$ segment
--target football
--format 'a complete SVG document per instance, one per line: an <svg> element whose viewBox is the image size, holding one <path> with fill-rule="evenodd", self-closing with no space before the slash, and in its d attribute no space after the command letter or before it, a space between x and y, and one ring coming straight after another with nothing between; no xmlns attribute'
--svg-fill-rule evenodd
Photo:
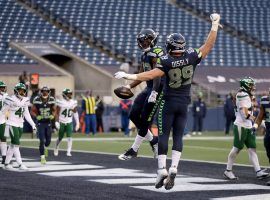
<svg viewBox="0 0 270 200"><path fill-rule="evenodd" d="M133 92L128 88L127 88L123 86L119 87L115 89L114 90L115 95L122 99L128 99L134 96Z"/></svg>

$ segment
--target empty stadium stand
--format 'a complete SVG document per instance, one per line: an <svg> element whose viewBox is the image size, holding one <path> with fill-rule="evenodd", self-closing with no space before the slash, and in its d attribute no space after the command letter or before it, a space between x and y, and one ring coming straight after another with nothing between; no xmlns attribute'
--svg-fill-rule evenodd
<svg viewBox="0 0 270 200"><path fill-rule="evenodd" d="M23 55L9 47L9 41L20 42L37 42L39 43L54 42L83 58L89 61L90 63L98 65L104 65L108 66L113 65L119 65L120 63L96 49L94 49L75 38L66 33L52 25L48 22L30 12L20 5L14 0L4 0L0 2L0 20L1 24L0 29L1 34L0 37L0 63L7 64L7 63L16 64L30 64L36 62L27 58Z"/></svg>
<svg viewBox="0 0 270 200"><path fill-rule="evenodd" d="M49 12L58 15L65 19L71 24L78 26L99 38L102 38L112 46L122 50L128 55L138 57L139 53L135 39L138 32L143 28L149 27L159 32L159 40L162 46L167 34L174 32L181 32L186 38L189 47L199 47L205 39L210 28L210 24L200 20L183 10L179 9L163 0L131 0L127 1L123 0L103 0L105 1L89 0L35 0L35 2L48 9ZM237 67L261 67L270 66L269 53L264 53L250 45L222 31L220 31L217 42L213 51L201 65L206 66Z"/></svg>

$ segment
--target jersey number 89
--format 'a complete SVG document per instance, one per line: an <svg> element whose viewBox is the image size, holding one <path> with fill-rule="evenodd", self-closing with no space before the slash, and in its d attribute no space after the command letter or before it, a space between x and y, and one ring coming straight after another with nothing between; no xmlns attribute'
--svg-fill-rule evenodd
<svg viewBox="0 0 270 200"><path fill-rule="evenodd" d="M187 65L189 66L186 66L181 69L180 68L176 68L169 70L168 74L170 79L169 82L169 86L172 88L178 88L182 85L186 85L191 84L191 79L193 75L193 66L191 65ZM183 83L182 84L183 79L188 79Z"/></svg>

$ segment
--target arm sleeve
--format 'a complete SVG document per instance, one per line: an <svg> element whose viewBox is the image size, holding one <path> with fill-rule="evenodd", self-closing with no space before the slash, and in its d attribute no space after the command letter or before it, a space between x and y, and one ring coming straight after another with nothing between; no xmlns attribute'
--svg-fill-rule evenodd
<svg viewBox="0 0 270 200"><path fill-rule="evenodd" d="M33 127L35 126L35 124L30 115L29 111L28 106L25 106L25 109L24 116L28 123Z"/></svg>

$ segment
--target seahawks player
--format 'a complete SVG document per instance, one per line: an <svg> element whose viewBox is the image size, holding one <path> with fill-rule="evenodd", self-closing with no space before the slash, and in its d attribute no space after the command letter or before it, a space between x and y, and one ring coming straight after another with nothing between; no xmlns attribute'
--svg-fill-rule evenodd
<svg viewBox="0 0 270 200"><path fill-rule="evenodd" d="M1 141L0 145L2 158L2 163L0 163L4 165L6 157L7 147L6 137L4 136L5 128L6 116L4 112L3 113L3 109L5 98L9 95L6 92L7 86L6 88L6 84L2 81L0 81L0 143Z"/></svg>
<svg viewBox="0 0 270 200"><path fill-rule="evenodd" d="M23 129L24 117L32 127L33 131L36 132L36 126L31 117L29 112L28 107L30 103L29 99L26 95L27 90L25 85L22 83L18 83L14 88L14 95L6 97L3 110L9 113L9 116L6 122L5 135L6 136L10 135L11 139L11 144L7 152L4 169L12 169L10 162L14 154L20 170L26 170L28 169L24 164L23 166L19 148L21 135L22 135Z"/></svg>
<svg viewBox="0 0 270 200"><path fill-rule="evenodd" d="M261 124L263 119L264 121L265 119L266 133L264 137L264 144L266 151L267 156L269 160L269 164L270 162L270 87L269 90L269 95L267 96L262 96L260 104L261 104L259 114L257 117L253 126L254 130L256 130ZM267 185L270 185L270 181L269 182L268 180Z"/></svg>
<svg viewBox="0 0 270 200"><path fill-rule="evenodd" d="M64 89L62 92L63 99L59 100L56 101L57 108L56 109L56 126L59 131L58 140L57 138L56 145L54 151L54 155L58 157L58 153L59 145L64 136L65 132L67 139L68 143L67 152L66 156L71 156L72 140L71 135L72 137L72 131L73 127L72 118L74 116L76 124L75 132L76 131L78 131L80 127L79 120L79 116L77 110L77 101L72 99L72 91L69 89Z"/></svg>
<svg viewBox="0 0 270 200"><path fill-rule="evenodd" d="M247 148L250 161L252 164L256 173L257 178L261 179L267 177L269 174L261 170L256 152L256 137L252 130L252 124L256 118L253 115L253 110L252 99L254 95L255 89L255 81L250 77L246 77L240 80L240 89L236 95L236 119L234 123L234 129L233 127L234 137L234 142L233 147L230 152L228 156L228 161L226 170L224 173L224 177L230 180L235 180L239 179L237 178L232 171L232 167L236 158L236 157L245 145Z"/></svg>
<svg viewBox="0 0 270 200"><path fill-rule="evenodd" d="M162 87L161 79L158 77L153 80L146 81L147 86L135 99L130 112L129 116L130 120L134 123L138 130L138 133L133 144L130 149L123 154L119 155L119 160L128 160L136 156L139 148L144 139L147 139L150 143L155 154L157 154L157 137L153 137L153 135L149 129L156 111L159 102L161 98ZM165 55L161 47L156 46L158 34L151 29L144 29L140 31L137 37L137 42L139 47L143 52L141 56L141 60L142 64L140 72L152 70L154 67L159 57ZM137 80L124 87L133 88L142 82Z"/></svg>
<svg viewBox="0 0 270 200"><path fill-rule="evenodd" d="M51 142L52 126L52 120L54 120L56 112L55 104L55 100L54 97L50 96L50 90L47 86L43 86L40 91L40 95L36 96L33 101L33 105L31 111L32 116L36 117L37 123L38 133L39 141L40 139L39 149L41 161L41 164L46 164L46 162L45 155L47 158L48 154L48 150L44 148L49 146Z"/></svg>
<svg viewBox="0 0 270 200"><path fill-rule="evenodd" d="M175 33L168 35L166 42L167 55L161 57L157 63L157 68L140 74L127 74L122 72L118 72L114 75L117 79L122 78L133 80L147 81L159 77L166 76L166 83L163 90L164 96L160 106L158 121L159 136L158 145L158 173L155 186L157 188L161 188L165 182L165 189L168 190L174 186L174 180L176 176L179 162L183 146L182 139L185 126L187 119L187 115L188 105L191 101L190 92L192 80L196 66L200 63L201 59L205 58L213 47L217 37L217 33L220 19L220 15L215 13L210 16L212 23L212 27L207 39L203 45L198 49L194 49L192 48L186 49L186 42L184 37L179 33ZM173 136L172 159L171 166L168 174L166 167L166 161L168 149L168 143L171 127L173 130Z"/></svg>

